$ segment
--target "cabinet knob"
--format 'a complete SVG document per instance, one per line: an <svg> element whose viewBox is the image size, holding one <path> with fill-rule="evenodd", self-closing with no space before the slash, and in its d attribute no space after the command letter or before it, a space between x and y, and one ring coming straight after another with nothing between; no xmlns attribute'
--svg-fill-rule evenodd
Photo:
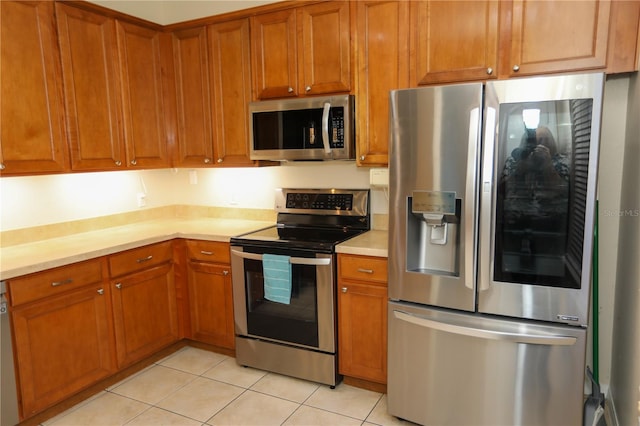
<svg viewBox="0 0 640 426"><path fill-rule="evenodd" d="M137 161L138 160L134 159L131 161L131 165L135 165L133 166L137 165Z"/></svg>
<svg viewBox="0 0 640 426"><path fill-rule="evenodd" d="M294 89L291 87L289 87L287 91L289 92L287 93L293 93Z"/></svg>
<svg viewBox="0 0 640 426"><path fill-rule="evenodd" d="M211 161L211 159L209 158L205 158L204 161L204 163L209 164Z"/></svg>
<svg viewBox="0 0 640 426"><path fill-rule="evenodd" d="M487 67L487 75L491 75L493 72L493 68L489 67L488 69Z"/></svg>
<svg viewBox="0 0 640 426"><path fill-rule="evenodd" d="M5 170L6 166L2 163L0 163L0 170Z"/></svg>
<svg viewBox="0 0 640 426"><path fill-rule="evenodd" d="M348 289L347 287L342 287L341 290L342 293L347 293Z"/></svg>
<svg viewBox="0 0 640 426"><path fill-rule="evenodd" d="M121 161L115 161L115 165L119 167L122 165Z"/></svg>
<svg viewBox="0 0 640 426"><path fill-rule="evenodd" d="M520 68L519 65L514 65L513 67L513 71L516 72L518 72Z"/></svg>
<svg viewBox="0 0 640 426"><path fill-rule="evenodd" d="M102 288L101 288L97 290L97 293L101 295L105 294L104 293L104 289Z"/></svg>
<svg viewBox="0 0 640 426"><path fill-rule="evenodd" d="M305 89L306 92L310 92L311 90L311 86L306 86Z"/></svg>
<svg viewBox="0 0 640 426"><path fill-rule="evenodd" d="M360 155L360 160L363 161L365 160L365 156L363 154L361 157Z"/></svg>
<svg viewBox="0 0 640 426"><path fill-rule="evenodd" d="M223 270L223 275L226 276L230 273L229 272L228 270Z"/></svg>
<svg viewBox="0 0 640 426"><path fill-rule="evenodd" d="M117 289L121 289L122 288L122 284L120 283L116 283L115 286Z"/></svg>
<svg viewBox="0 0 640 426"><path fill-rule="evenodd" d="M222 163L223 161L223 159L222 158L218 158L217 161L217 163Z"/></svg>

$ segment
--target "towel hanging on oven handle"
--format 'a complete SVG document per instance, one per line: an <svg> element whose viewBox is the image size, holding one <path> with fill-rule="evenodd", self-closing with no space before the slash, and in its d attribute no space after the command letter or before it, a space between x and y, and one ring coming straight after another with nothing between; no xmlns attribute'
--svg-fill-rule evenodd
<svg viewBox="0 0 640 426"><path fill-rule="evenodd" d="M305 265L320 266L327 265L331 264L331 258L312 258L290 257L290 264ZM236 250L230 250L233 254L245 259L262 261L262 254L245 252L241 252Z"/></svg>

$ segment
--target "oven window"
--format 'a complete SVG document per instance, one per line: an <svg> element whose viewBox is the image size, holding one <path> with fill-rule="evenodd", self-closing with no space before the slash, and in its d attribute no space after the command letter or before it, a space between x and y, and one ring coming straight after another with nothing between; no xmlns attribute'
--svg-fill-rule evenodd
<svg viewBox="0 0 640 426"><path fill-rule="evenodd" d="M263 266L261 261L244 259L245 280L247 299L247 327L250 335L313 347L319 347L318 328L316 270L316 266L292 264L291 277L291 296L289 304L275 302L265 299L264 288ZM294 255L286 253L291 256L302 257L299 252Z"/></svg>

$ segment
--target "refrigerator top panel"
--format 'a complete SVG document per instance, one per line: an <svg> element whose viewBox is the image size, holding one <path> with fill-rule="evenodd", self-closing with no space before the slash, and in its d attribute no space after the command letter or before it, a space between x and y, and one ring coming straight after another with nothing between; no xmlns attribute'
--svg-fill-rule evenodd
<svg viewBox="0 0 640 426"><path fill-rule="evenodd" d="M475 241L477 233L477 182L479 159L483 88L481 84L465 84L392 91L390 95L391 118L390 179L389 297L393 299L470 311L475 310Z"/></svg>
<svg viewBox="0 0 640 426"><path fill-rule="evenodd" d="M600 74L581 74L487 82L485 93L484 138L482 150L478 263L478 308L479 312L585 326L588 320L592 246L597 167L604 76Z"/></svg>

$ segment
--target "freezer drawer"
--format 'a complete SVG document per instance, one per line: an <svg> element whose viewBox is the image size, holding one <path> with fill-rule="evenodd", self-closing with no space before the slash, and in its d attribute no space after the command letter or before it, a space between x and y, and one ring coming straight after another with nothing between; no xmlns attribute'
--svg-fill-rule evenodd
<svg viewBox="0 0 640 426"><path fill-rule="evenodd" d="M464 314L426 308L421 306L389 302L388 404L389 414L425 425L580 425L582 417L586 329L567 326L550 326L491 318L475 314Z"/></svg>

